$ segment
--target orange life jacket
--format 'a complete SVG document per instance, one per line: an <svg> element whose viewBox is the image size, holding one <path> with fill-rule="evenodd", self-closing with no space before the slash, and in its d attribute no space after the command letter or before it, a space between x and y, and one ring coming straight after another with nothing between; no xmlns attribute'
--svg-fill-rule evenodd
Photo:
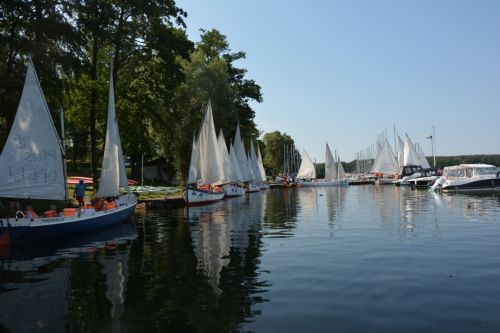
<svg viewBox="0 0 500 333"><path fill-rule="evenodd" d="M48 210L50 211L45 211L44 214L45 217L57 217L57 212L54 210Z"/></svg>

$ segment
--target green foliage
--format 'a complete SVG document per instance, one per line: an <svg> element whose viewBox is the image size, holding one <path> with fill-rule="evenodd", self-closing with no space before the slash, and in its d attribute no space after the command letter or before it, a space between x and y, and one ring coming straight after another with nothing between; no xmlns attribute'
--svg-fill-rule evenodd
<svg viewBox="0 0 500 333"><path fill-rule="evenodd" d="M282 133L278 131L275 131L270 133L266 133L263 138L264 144L265 145L263 161L265 168L270 171L273 176L278 174L282 172L284 164L284 146L287 145L289 146L294 144L293 140L290 136L285 133Z"/></svg>
<svg viewBox="0 0 500 333"><path fill-rule="evenodd" d="M239 120L243 138L247 145L258 137L258 131L253 120L254 112L243 113L250 100L261 101L260 92L260 87L256 86L257 93L251 93L245 89L244 70L239 70L233 67L232 61L239 59L237 55L229 53L229 45L225 37L216 30L206 31L202 30L203 34L195 50L191 53L190 60L180 60L184 75L185 81L177 87L171 110L173 131L158 132L163 139L163 151L173 153L174 163L180 177L184 179L187 173L193 135L196 135L203 118L206 104L210 99L217 133L221 128L226 136L226 142L234 136L236 126Z"/></svg>
<svg viewBox="0 0 500 333"><path fill-rule="evenodd" d="M61 0L27 1L0 1L0 99L2 103L0 110L0 117L8 130L11 127L17 108L22 90L26 68L25 64L28 56L31 56L46 97L49 107L54 110L61 108L63 76L75 65L82 53L83 40L72 22L71 4ZM0 131L0 145L2 146L9 131Z"/></svg>
<svg viewBox="0 0 500 333"><path fill-rule="evenodd" d="M81 160L91 159L92 175L96 178L102 154L108 102L109 73L113 64L116 109L124 154L132 157L132 162L138 162L144 153L146 160L161 156L165 157L173 173L185 174L188 167L192 136L198 130L203 114L203 106L211 99L217 131L222 128L228 139L233 136L238 121L246 144L260 136L254 121L255 114L249 103L262 101L260 87L252 80L245 78L246 70L235 66L235 62L245 58L245 52L232 52L226 37L217 30L202 31L201 41L196 46L187 37L184 20L187 14L172 1L153 0L149 1L79 0L70 1L56 0L35 1L17 0L0 2L0 98L2 105L0 112L0 142L4 141L14 118L22 89L27 55L32 55L49 107L54 111L63 108L65 112L67 156L73 160L73 168ZM59 116L54 114L56 126L59 122Z"/></svg>
<svg viewBox="0 0 500 333"><path fill-rule="evenodd" d="M460 164L479 163L492 164L490 165L500 166L500 155L496 154L497 155L468 155L446 156L436 156L436 167L441 168L448 166L456 165ZM433 163L433 157L427 157L428 162L432 167Z"/></svg>

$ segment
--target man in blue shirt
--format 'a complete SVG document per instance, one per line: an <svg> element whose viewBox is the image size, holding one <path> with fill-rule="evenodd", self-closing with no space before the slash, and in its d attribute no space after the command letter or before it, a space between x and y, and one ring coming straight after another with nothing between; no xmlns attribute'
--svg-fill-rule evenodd
<svg viewBox="0 0 500 333"><path fill-rule="evenodd" d="M87 185L85 184L84 183L83 179L80 179L79 184L78 183L75 187L74 195L76 199L79 203L79 206L83 206L83 202Z"/></svg>

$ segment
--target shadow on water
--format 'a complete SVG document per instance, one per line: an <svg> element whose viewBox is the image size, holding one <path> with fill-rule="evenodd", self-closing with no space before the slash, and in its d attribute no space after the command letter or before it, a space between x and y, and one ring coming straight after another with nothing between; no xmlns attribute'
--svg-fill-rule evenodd
<svg viewBox="0 0 500 333"><path fill-rule="evenodd" d="M259 280L259 259L261 255L261 225L265 211L267 194L263 192L202 207L155 211L132 217L135 223L84 237L68 239L36 247L13 249L3 257L0 275L0 323L6 331L95 331L118 332L124 331L223 332L237 331L239 327L260 314L252 309L254 304L267 302L263 295L269 286L268 282Z"/></svg>
<svg viewBox="0 0 500 333"><path fill-rule="evenodd" d="M450 209L454 209L463 212L463 217L468 220L487 215L491 215L491 211L497 211L500 203L500 192L465 192L433 193L437 205L443 205Z"/></svg>
<svg viewBox="0 0 500 333"><path fill-rule="evenodd" d="M484 253L498 253L496 235L500 210L500 193L442 194L392 187L367 187L271 190L230 199L206 206L148 211L132 218L134 223L88 235L43 243L37 246L16 247L0 253L0 331L21 332L99 331L108 332L138 331L151 332L232 332L254 327L269 331L282 326L297 331L325 331L334 321L338 328L354 331L358 328L393 326L393 331L416 331L429 323L445 322L449 316L460 321L470 311L468 299L487 300L493 305L472 313L486 321L484 313L498 304L491 282L496 280L498 261L493 254L484 259ZM462 296L461 311L447 312L441 316L441 311L428 311L429 304L442 311L457 305L457 295ZM381 323L380 318L395 313L399 319ZM447 293L439 299L444 305L434 302L436 290ZM465 277L481 281L480 285L469 284ZM479 295L481 285L489 285L485 293ZM313 315L323 319L313 321L303 320ZM419 316L430 318L426 321L416 320Z"/></svg>
<svg viewBox="0 0 500 333"><path fill-rule="evenodd" d="M378 212L380 224L382 228L403 237L414 237L425 229L430 231L439 238L441 234L440 218L441 208L446 208L446 214L455 214L462 219L466 220L476 220L484 215L491 217L494 211L498 211L500 200L500 193L494 192L469 192L447 193L436 193L429 190L414 190L405 187L383 186L374 186L371 192L373 196L370 200Z"/></svg>
<svg viewBox="0 0 500 333"><path fill-rule="evenodd" d="M110 331L121 330L119 319L124 310L124 297L128 274L127 264L131 243L137 239L136 228L131 224L125 224L115 228L103 230L95 233L59 240L51 240L35 246L19 246L3 249L1 256L0 287L0 322L6 331L19 332L41 331L46 332L58 332L86 327L91 330L101 328Z"/></svg>
<svg viewBox="0 0 500 333"><path fill-rule="evenodd" d="M301 208L300 207L298 197L300 190L293 188L284 190L278 189L274 189L267 192L267 199L265 205L265 213L263 223L263 225L267 231L265 236L271 238L284 238L293 236L293 230L297 227L298 221L298 214Z"/></svg>

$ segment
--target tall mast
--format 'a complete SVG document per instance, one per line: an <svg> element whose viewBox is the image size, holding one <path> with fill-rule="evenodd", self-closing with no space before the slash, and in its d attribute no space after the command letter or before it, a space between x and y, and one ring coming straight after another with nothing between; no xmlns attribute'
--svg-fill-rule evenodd
<svg viewBox="0 0 500 333"><path fill-rule="evenodd" d="M61 140L62 154L63 170L64 176L65 181L67 177L66 162L65 144L64 142L65 138L64 119L64 111L61 107L60 111L61 129L61 137L60 142ZM65 198L67 201L68 197L68 188L66 184L65 189Z"/></svg>
<svg viewBox="0 0 500 333"><path fill-rule="evenodd" d="M433 161L433 165L435 169L436 166L435 147L435 127L434 116L433 116L432 133L432 139L431 143L432 147Z"/></svg>

